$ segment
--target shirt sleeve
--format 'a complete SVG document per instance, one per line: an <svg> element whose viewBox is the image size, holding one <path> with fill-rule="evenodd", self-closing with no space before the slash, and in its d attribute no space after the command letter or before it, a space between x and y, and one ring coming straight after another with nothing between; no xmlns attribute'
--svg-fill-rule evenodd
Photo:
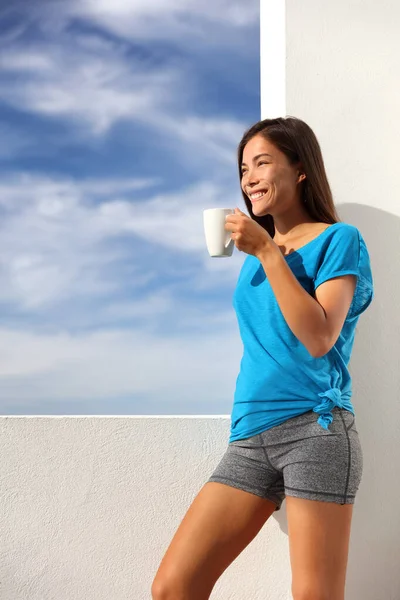
<svg viewBox="0 0 400 600"><path fill-rule="evenodd" d="M373 278L372 275L369 254L365 242L357 228L350 224L335 231L330 240L327 246L322 253L314 280L314 289L328 280L342 275L353 274L357 276L357 283L352 302L346 319L349 320L360 316L370 304L374 296Z"/></svg>

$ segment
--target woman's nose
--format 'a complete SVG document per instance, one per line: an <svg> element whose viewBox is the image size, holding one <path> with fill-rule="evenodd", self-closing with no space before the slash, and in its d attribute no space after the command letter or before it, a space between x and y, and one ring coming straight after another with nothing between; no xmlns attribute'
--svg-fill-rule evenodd
<svg viewBox="0 0 400 600"><path fill-rule="evenodd" d="M258 183L259 181L259 177L257 177L257 175L255 171L249 171L247 181L248 185L253 185Z"/></svg>

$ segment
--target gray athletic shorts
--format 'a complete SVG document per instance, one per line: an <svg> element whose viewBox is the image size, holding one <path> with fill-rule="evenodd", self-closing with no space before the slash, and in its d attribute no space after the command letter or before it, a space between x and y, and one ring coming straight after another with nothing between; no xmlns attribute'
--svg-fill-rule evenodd
<svg viewBox="0 0 400 600"><path fill-rule="evenodd" d="M354 415L345 409L336 407L332 410L333 420L327 431L317 423L318 414L310 411L252 437L231 442L214 472L208 481L222 483L254 494L270 500L278 505L275 510L279 510L286 495L302 498L344 504L353 504L362 477L363 457Z"/></svg>

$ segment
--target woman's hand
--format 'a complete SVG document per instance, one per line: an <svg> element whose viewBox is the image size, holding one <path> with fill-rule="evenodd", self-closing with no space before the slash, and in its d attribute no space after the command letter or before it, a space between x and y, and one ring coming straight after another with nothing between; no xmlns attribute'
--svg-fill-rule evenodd
<svg viewBox="0 0 400 600"><path fill-rule="evenodd" d="M225 230L232 232L231 239L233 239L238 250L258 257L264 252L276 245L268 232L255 221L237 208L235 208L235 213L227 215L226 219Z"/></svg>

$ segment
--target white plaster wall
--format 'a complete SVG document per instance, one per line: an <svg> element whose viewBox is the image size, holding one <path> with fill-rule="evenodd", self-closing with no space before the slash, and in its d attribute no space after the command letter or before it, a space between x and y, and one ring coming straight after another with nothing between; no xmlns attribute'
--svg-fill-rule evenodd
<svg viewBox="0 0 400 600"><path fill-rule="evenodd" d="M352 554L350 560L346 600L400 600L400 512L398 506L400 491L400 316L399 309L400 287L400 180L399 175L400 107L400 5L393 0L383 0L378 3L368 0L339 0L323 3L317 0L286 0L286 113L304 119L313 128L321 144L328 175L341 219L358 227L363 235L370 251L376 294L374 302L359 322L353 356L350 364L353 377L353 400L364 457L364 472L353 520Z"/></svg>
<svg viewBox="0 0 400 600"><path fill-rule="evenodd" d="M1 523L0 598L9 600L150 600L151 582L163 553L187 508L223 453L229 431L229 419L222 417L5 417L0 420L0 436L2 463L0 478ZM290 598L287 578L282 578L282 571L288 573L287 537L280 532L279 520L274 519L267 531L262 530L258 537L242 554L216 585L213 597L222 600L266 599L286 600Z"/></svg>
<svg viewBox="0 0 400 600"><path fill-rule="evenodd" d="M359 322L351 366L358 427L364 451L364 476L356 502L350 550L346 600L400 600L400 519L398 511L400 447L399 438L400 356L398 299L400 291L400 214L398 168L399 122L396 109L399 105L398 65L400 9L394 1L382 0L378 6L370 1L340 0L331 5L313 0L286 0L287 39L284 45L280 36L264 38L262 62L262 117L292 114L310 123L320 140L341 219L359 226L370 249L376 289L376 300ZM150 584L161 558L187 508L220 459L229 437L229 418L225 417L5 417L0 419L0 449L3 463L0 472L0 597L9 600L150 600ZM222 576L211 596L217 600L289 600L291 596L285 502L281 511L272 517L257 537ZM262 0L262 33L274 31L270 20L282 21L283 10L274 13L277 3ZM286 80L267 64L286 49Z"/></svg>

